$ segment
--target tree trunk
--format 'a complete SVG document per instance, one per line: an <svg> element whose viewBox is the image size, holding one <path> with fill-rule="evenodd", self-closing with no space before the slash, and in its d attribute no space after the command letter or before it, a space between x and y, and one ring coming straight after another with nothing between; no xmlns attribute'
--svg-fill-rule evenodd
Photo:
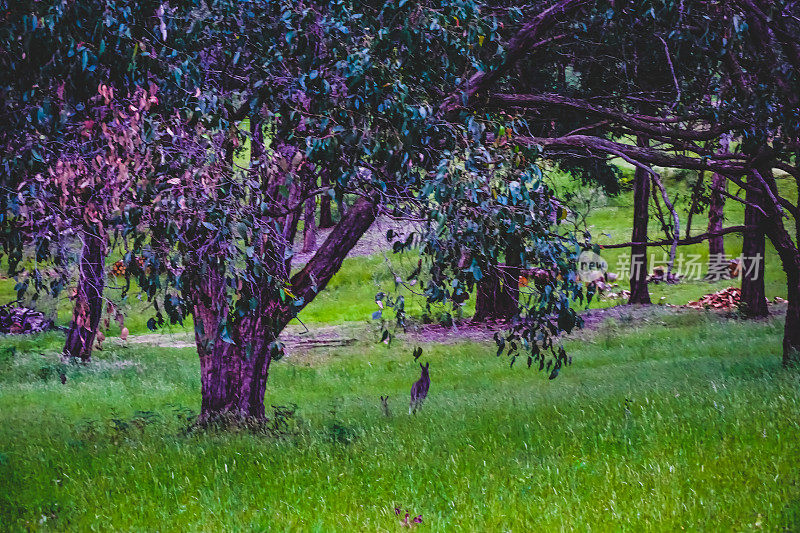
<svg viewBox="0 0 800 533"><path fill-rule="evenodd" d="M783 349L783 366L795 366L800 365L800 254L796 247L786 249L787 260L782 261L784 270L787 276L788 304L784 330Z"/></svg>
<svg viewBox="0 0 800 533"><path fill-rule="evenodd" d="M331 196L325 191L320 198L320 207L319 228L323 229L333 227L334 223L331 210ZM326 172L322 173L321 183L323 187L330 185L330 180Z"/></svg>
<svg viewBox="0 0 800 533"><path fill-rule="evenodd" d="M637 243L647 242L648 234L650 183L650 176L645 170L637 167L634 176L634 214L633 219L632 242ZM648 287L647 276L648 271L647 254L647 245L632 245L631 250L630 294L628 303L635 304L651 304ZM646 139L639 138L638 144L645 147L648 143Z"/></svg>
<svg viewBox="0 0 800 533"><path fill-rule="evenodd" d="M316 224L315 220L316 210L316 197L310 197L305 201L304 212L304 238L302 252L309 252L315 249L317 240L316 231Z"/></svg>
<svg viewBox="0 0 800 533"><path fill-rule="evenodd" d="M718 173L713 173L711 180L711 188L709 202L709 217L707 231L712 234L717 233L723 228L724 220L725 193L728 187L728 181L726 177ZM724 248L724 236L718 235L709 238L709 255L707 275L707 279L714 281L729 278L727 259ZM727 136L722 136L719 153L723 155L729 152L729 140Z"/></svg>
<svg viewBox="0 0 800 533"><path fill-rule="evenodd" d="M296 313L316 297L340 268L345 257L374 221L377 211L374 199L361 197L347 212L305 266L291 278L292 293L303 305L295 306L281 302L273 291L264 291L255 311L235 322L235 330L227 333L234 344L224 341L222 326L226 322L228 307L224 291L225 275L213 267L199 279L191 293L195 326L195 338L201 365L202 422L224 415L230 415L241 418L263 419L265 415L264 399L271 358L271 344Z"/></svg>
<svg viewBox="0 0 800 533"><path fill-rule="evenodd" d="M759 228L744 231L741 270L741 304L743 313L747 316L757 318L768 316L767 300L765 296L764 273L765 251L765 235L763 229L763 215L752 205L759 206L763 203L761 194L748 188L745 197L745 226ZM750 185L759 186L754 179L747 178Z"/></svg>
<svg viewBox="0 0 800 533"><path fill-rule="evenodd" d="M778 206L768 202L764 202L765 211L769 217L765 220L764 228L780 258L787 277L787 293L788 303L784 329L783 348L783 364L788 367L800 365L800 247L784 227L782 214ZM773 192L777 192L777 188L771 168L767 168L761 173L767 184Z"/></svg>
<svg viewBox="0 0 800 533"><path fill-rule="evenodd" d="M518 274L514 277L514 271L518 272L518 268L500 264L484 273L483 277L476 285L476 309L472 322L484 322L492 320L509 320L518 313L518 299L519 295Z"/></svg>
<svg viewBox="0 0 800 533"><path fill-rule="evenodd" d="M345 216L347 209L347 205L344 196L340 197L336 201L338 213L338 216L340 220Z"/></svg>
<svg viewBox="0 0 800 533"><path fill-rule="evenodd" d="M727 191L727 184L728 180L725 176L715 173L712 177L712 186L710 195L708 229L709 234L717 233L723 229L725 197L723 191ZM717 280L726 277L727 262L724 249L724 237L723 235L709 237L709 252L708 277L713 280Z"/></svg>
<svg viewBox="0 0 800 533"><path fill-rule="evenodd" d="M225 413L238 417L263 419L265 415L264 400L270 362L270 344L274 339L267 328L260 328L259 319L248 317L236 323L236 330L228 332L235 344L223 340L221 330L227 317L227 305L224 299L224 277L216 272L206 276L193 298L193 315L195 323L195 336L201 367L201 392L202 398L201 421L207 421ZM219 302L219 296L213 296L223 294L223 301Z"/></svg>
<svg viewBox="0 0 800 533"><path fill-rule="evenodd" d="M772 213L771 220L767 222L767 229L770 239L781 259L782 265L787 277L787 292L788 304L784 328L783 349L783 366L795 366L800 365L800 250L784 227L779 213Z"/></svg>
<svg viewBox="0 0 800 533"><path fill-rule="evenodd" d="M92 348L97 332L103 308L104 272L105 261L104 244L102 237L93 230L84 231L84 240L79 270L79 277L74 304L72 322L68 331L64 348L64 354L70 357L79 358L84 362L90 361Z"/></svg>

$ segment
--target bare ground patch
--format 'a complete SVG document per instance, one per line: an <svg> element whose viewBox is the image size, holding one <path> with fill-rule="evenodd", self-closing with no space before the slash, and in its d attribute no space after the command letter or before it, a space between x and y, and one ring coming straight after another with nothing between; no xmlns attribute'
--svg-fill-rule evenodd
<svg viewBox="0 0 800 533"><path fill-rule="evenodd" d="M702 310L673 306L651 305L624 305L584 311L581 315L584 319L584 327L564 336L565 340L589 340L599 332L612 328L617 329L638 327L694 317L698 319L705 317L720 319L735 316L729 311ZM327 352L338 347L379 342L380 335L377 326L361 323L333 325L334 326L290 324L280 335L280 341L284 343L287 356L321 350ZM396 339L411 343L453 344L463 342L493 342L494 334L505 329L509 324L502 322L474 323L470 320L462 320L451 326L436 324L411 324L403 331L395 331ZM106 342L116 345L131 344L142 344L167 348L195 348L194 336L189 333L154 333L150 334L130 336L125 343L118 338L109 338ZM769 306L772 317L780 317L786 310L786 304L774 304Z"/></svg>

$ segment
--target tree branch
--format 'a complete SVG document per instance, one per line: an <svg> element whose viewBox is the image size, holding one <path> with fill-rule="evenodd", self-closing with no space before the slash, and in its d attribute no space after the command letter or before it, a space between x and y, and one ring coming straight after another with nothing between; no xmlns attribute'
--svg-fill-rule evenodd
<svg viewBox="0 0 800 533"><path fill-rule="evenodd" d="M291 278L292 291L297 299L302 299L302 305L293 309L298 311L307 305L322 291L333 276L340 269L344 259L375 220L378 209L376 198L361 197L356 202L346 213L314 255L303 268ZM281 318L280 330L294 316L287 308Z"/></svg>
<svg viewBox="0 0 800 533"><path fill-rule="evenodd" d="M561 15L569 14L582 7L591 4L590 0L560 0L555 4L541 12L528 23L511 39L506 47L506 54L505 61L496 69L490 72L482 71L475 74L469 79L464 90L452 94L443 102L442 111L450 111L469 103L473 96L491 86L515 64L520 58L536 49L549 43L551 40L542 37L548 31L558 22L557 17Z"/></svg>
<svg viewBox="0 0 800 533"><path fill-rule="evenodd" d="M662 138L701 141L715 139L736 125L717 125L703 129L685 128L678 129L664 126L663 124L688 121L688 117L658 117L622 112L609 108L593 104L584 100L569 98L552 94L496 94L489 97L489 104L498 107L517 107L524 108L549 106L580 111L610 119L619 125L627 127L636 132Z"/></svg>
<svg viewBox="0 0 800 533"><path fill-rule="evenodd" d="M686 245L697 244L710 238L724 235L732 233L740 233L750 229L757 229L757 228L740 225L723 229L716 232L707 232L694 236L678 240L677 245ZM672 239L663 239L658 241L630 242L607 245L598 245L603 249L609 249L628 248L634 246L659 246L670 245L676 242Z"/></svg>
<svg viewBox="0 0 800 533"><path fill-rule="evenodd" d="M643 164L669 168L676 168L698 170L711 170L727 175L739 176L747 173L748 167L746 161L719 157L715 155L703 157L692 157L680 155L671 155L659 150L623 144L600 137L581 135L573 135L553 138L519 136L514 138L517 142L536 145L555 150L567 148L581 148L590 152L595 151L626 157Z"/></svg>

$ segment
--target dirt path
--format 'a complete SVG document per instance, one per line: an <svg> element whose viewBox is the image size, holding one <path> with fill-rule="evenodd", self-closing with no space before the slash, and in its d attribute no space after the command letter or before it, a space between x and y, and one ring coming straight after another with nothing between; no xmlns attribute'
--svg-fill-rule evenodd
<svg viewBox="0 0 800 533"><path fill-rule="evenodd" d="M288 353L297 348L306 349L346 346L366 341L371 342L375 332L369 332L368 327L361 324L347 324L331 326L317 326L313 325L307 328L298 324L291 324L280 334L280 341L284 343ZM131 345L145 345L176 349L189 348L195 349L194 334L187 332L178 332L174 333L156 333L130 336L124 343L118 337L108 338L105 342L116 345L126 344Z"/></svg>
<svg viewBox="0 0 800 533"><path fill-rule="evenodd" d="M317 349L378 342L379 334L377 328L363 323L354 323L334 326L290 324L282 333L280 339L289 354ZM706 311L667 306L641 306L625 304L607 308L584 311L582 315L585 321L584 329L573 332L570 338L589 338L610 320L623 324L637 325L662 320L668 315ZM495 332L503 330L504 324L473 324L469 321L463 321L450 328L435 324L409 326L406 332L397 332L398 338L411 343L427 343L450 344L461 342L492 342ZM367 256L390 249L385 233L390 229L401 234L409 230L409 224L383 216L377 219L347 256ZM154 333L128 337L127 343L172 348L195 348L194 335L188 332L173 333ZM314 251L305 253L301 252L302 242L298 242L295 248L294 265L299 266L304 264L314 255ZM316 242L321 245L333 229L319 229ZM110 338L106 341L113 344L123 343L117 338ZM771 306L773 314L781 312L781 306Z"/></svg>
<svg viewBox="0 0 800 533"><path fill-rule="evenodd" d="M291 324L282 332L280 339L284 344L288 355L299 352L378 342L380 332L376 327L360 323L337 325L311 325L307 327L297 324ZM582 315L585 321L585 327L568 336L574 339L587 338L604 327L609 320L622 325L638 326L647 323L663 321L665 317L688 313L705 313L706 311L675 307L657 306L618 305L614 307L586 311ZM411 343L425 343L452 344L462 342L492 342L495 332L503 330L505 324L473 324L467 320L452 327L435 324L409 326L406 332L396 332L398 339ZM195 348L193 333L158 333L132 336L128 338L127 345L138 344L169 348ZM780 314L786 306L774 306L771 310L774 315ZM106 342L113 344L122 344L118 338L109 338Z"/></svg>

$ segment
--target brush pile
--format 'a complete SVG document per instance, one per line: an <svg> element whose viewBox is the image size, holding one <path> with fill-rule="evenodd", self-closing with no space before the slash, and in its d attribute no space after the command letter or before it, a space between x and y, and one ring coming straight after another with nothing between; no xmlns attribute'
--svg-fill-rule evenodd
<svg viewBox="0 0 800 533"><path fill-rule="evenodd" d="M706 294L697 301L688 302L685 307L699 309L737 309L741 300L741 292L739 288L735 287L729 287L711 294Z"/></svg>
<svg viewBox="0 0 800 533"><path fill-rule="evenodd" d="M13 334L32 333L50 330L54 328L54 322L43 313L24 307L17 306L11 303L0 306L0 334Z"/></svg>

